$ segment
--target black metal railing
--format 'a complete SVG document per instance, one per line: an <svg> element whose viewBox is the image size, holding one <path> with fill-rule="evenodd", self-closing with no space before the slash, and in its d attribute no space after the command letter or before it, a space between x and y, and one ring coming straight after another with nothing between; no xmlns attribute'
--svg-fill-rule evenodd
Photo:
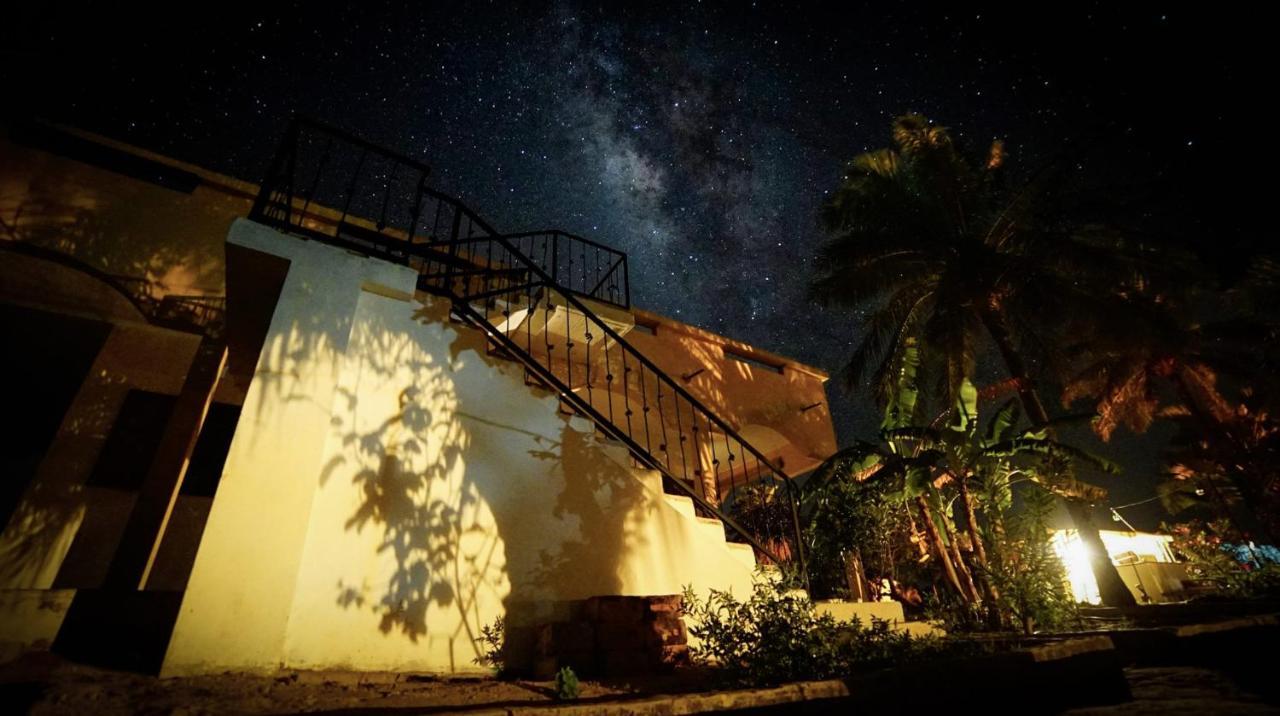
<svg viewBox="0 0 1280 716"><path fill-rule="evenodd" d="M619 330L626 323L604 317L596 302L628 307L625 254L559 231L502 235L460 202L425 186L426 166L407 160L398 168L383 165L371 172L371 156L395 161L392 153L309 121L292 125L256 202L250 218L276 228L354 248L414 267L419 272L418 289L451 299L456 316L488 334L491 350L524 364L528 378L556 392L567 407L591 418L601 433L626 445L639 465L661 471L666 489L692 498L699 513L722 520L730 540L750 543L762 561L793 566L805 575L794 482L722 419L627 342ZM405 206L386 198L400 193L387 188L389 176L411 177L415 185ZM297 189L304 175L308 187L343 187L341 210L321 205L330 195ZM350 145L362 159L342 164L334 160L338 143ZM321 158L303 160L303 147L324 147ZM315 176L336 171L343 165L353 176ZM373 179L361 192L360 176ZM381 201L370 201L368 192L381 193ZM371 219L351 210L374 211ZM424 203L432 209L428 218L422 211Z"/></svg>
<svg viewBox="0 0 1280 716"><path fill-rule="evenodd" d="M249 218L269 221L292 232L326 240L336 240L403 262L409 245L465 242L494 235L491 227L467 207L426 185L431 170L423 163L408 159L340 130L310 120L298 119L292 122ZM612 305L630 308L630 298L626 254L593 241L558 230L508 234L509 241L525 250L525 255L567 291Z"/></svg>

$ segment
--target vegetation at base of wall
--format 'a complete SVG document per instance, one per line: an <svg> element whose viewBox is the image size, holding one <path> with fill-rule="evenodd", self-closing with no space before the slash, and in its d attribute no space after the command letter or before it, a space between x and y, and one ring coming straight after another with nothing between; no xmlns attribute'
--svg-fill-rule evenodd
<svg viewBox="0 0 1280 716"><path fill-rule="evenodd" d="M504 617L500 616L491 624L481 626L481 635L477 640L480 654L472 661L477 665L486 666L494 670L496 675L503 676L508 673L508 666L505 656L506 634Z"/></svg>
<svg viewBox="0 0 1280 716"><path fill-rule="evenodd" d="M688 587L684 594L684 612L690 621L689 631L699 642L690 652L695 662L713 669L732 683L759 686L772 685L791 681L835 678L861 671L900 665L926 659L971 653L976 647L936 637L915 637L893 630L887 621L873 619L869 627L857 622L838 622L829 615L819 615L806 595L762 577L749 598L742 602L730 593L711 589L707 599L701 599Z"/></svg>
<svg viewBox="0 0 1280 716"><path fill-rule="evenodd" d="M566 666L561 668L557 673L555 679L555 684L556 698L563 701L579 699L580 691L579 679L571 668Z"/></svg>
<svg viewBox="0 0 1280 716"><path fill-rule="evenodd" d="M1231 538L1235 531L1228 520L1216 520L1207 523L1195 521L1174 525L1162 525L1161 529L1173 536L1171 548L1185 559L1191 576L1213 587L1217 594L1231 598L1280 598L1280 564L1273 559L1274 551L1252 548Z"/></svg>
<svg viewBox="0 0 1280 716"><path fill-rule="evenodd" d="M867 585L862 589L864 598L872 585L878 586L885 578L892 584L901 582L910 567L900 563L911 559L910 524L905 510L893 500L884 481L838 480L815 496L804 533L808 554L812 594L816 596L856 600L860 595L850 581L866 574Z"/></svg>

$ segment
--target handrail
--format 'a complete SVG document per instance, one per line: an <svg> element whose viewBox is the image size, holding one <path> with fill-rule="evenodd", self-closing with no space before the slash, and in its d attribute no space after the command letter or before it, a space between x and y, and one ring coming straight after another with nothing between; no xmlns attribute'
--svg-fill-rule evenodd
<svg viewBox="0 0 1280 716"><path fill-rule="evenodd" d="M490 236L499 233L472 209L425 184L431 170L420 162L398 158L395 153L314 120L299 118L290 123L286 136L271 163L266 180L250 212L250 218L272 220L300 233L320 239L344 238L393 252L402 251L393 244L445 243L474 240L475 235ZM565 289L624 309L631 308L625 254L603 244L558 229L509 235L514 242L531 242L545 236L550 243L542 264ZM449 241L438 240L447 229Z"/></svg>
<svg viewBox="0 0 1280 716"><path fill-rule="evenodd" d="M561 397L585 414L592 415L598 427L626 445L645 464L666 474L678 488L692 498L706 512L714 515L774 563L786 561L736 519L721 509L707 493L707 484L702 482L704 490L700 493L680 479L688 475L674 475L670 459L663 461L655 455L650 438L646 438L646 445L641 445L637 436L624 431L615 417L601 415L599 406L592 404L590 394L585 402L573 386L571 356L566 361L569 371L568 385L554 372L532 355L531 330L526 331L531 343L522 347L496 325L489 315L488 311L503 311L505 317L510 315L510 308L499 309L496 305L486 305L486 314L480 314L470 303L482 294L458 293L443 286L428 285L423 288L436 288L437 292L455 299L455 310L470 316L473 322L536 373L543 381L555 386ZM591 330L599 330L627 352L623 353L645 368L659 381L698 411L697 416L719 428L728 449L731 437L739 452L746 450L757 462L757 480L762 472L761 465L771 473L780 477L787 491L788 505L793 512L792 523L796 529L794 547L803 567L800 538L793 481L762 454L742 438L722 419L674 381L595 314L580 300L570 292L561 290L535 262L530 261L501 234L491 238L514 258L521 260L540 281L531 281L509 288L507 292L523 293L531 299L535 285L547 292L557 292L565 304L577 309L585 321L592 322L593 327L585 333L588 344L586 351L590 353ZM415 247L409 250L429 261L433 258ZM483 292L486 299L504 292L500 289ZM566 340L567 352L571 352L574 346L573 340ZM527 318L524 323L527 329L532 329L532 323ZM736 458L730 449L728 455L731 462ZM633 413L628 406L628 424ZM644 419L646 431L650 428L648 419ZM627 370L625 357L622 361L623 371ZM734 469L730 466L731 482L734 478ZM748 471L745 464L742 469L745 477ZM548 297L542 296L537 299L539 303ZM657 400L661 401L661 393L659 389ZM590 362L583 366L589 371ZM544 319L551 311L544 311ZM609 361L606 354L606 370ZM643 373L639 380L643 384ZM709 439L715 440L714 433Z"/></svg>
<svg viewBox="0 0 1280 716"><path fill-rule="evenodd" d="M427 166L409 161L397 167L394 154L312 121L292 122L249 218L285 231L360 250L418 269L420 289L450 298L457 313L484 331L492 341L575 409L591 418L603 433L625 444L639 463L660 471L666 483L692 498L700 511L718 517L731 532L775 564L794 556L803 576L805 568L794 481L726 422L631 345L590 306L594 303L629 308L626 253L559 230L501 234L461 201L425 185ZM315 157L303 150L323 147ZM583 342L578 363L573 352ZM757 502L764 516L751 512ZM664 412L664 399L675 405ZM541 321L536 346L534 328Z"/></svg>

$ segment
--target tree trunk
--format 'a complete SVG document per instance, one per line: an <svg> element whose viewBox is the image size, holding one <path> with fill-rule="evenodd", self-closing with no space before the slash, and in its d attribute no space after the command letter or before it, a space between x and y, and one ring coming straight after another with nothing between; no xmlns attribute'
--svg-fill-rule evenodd
<svg viewBox="0 0 1280 716"><path fill-rule="evenodd" d="M1088 555L1091 568L1095 576L1102 603L1107 606L1137 606L1135 598L1116 570L1097 530L1093 525L1089 511L1091 507L1078 500L1066 500L1066 506ZM1088 525L1088 530L1084 529L1081 525Z"/></svg>
<svg viewBox="0 0 1280 716"><path fill-rule="evenodd" d="M978 531L976 513L971 494L968 489L969 476L956 476L957 489L965 512L966 524L966 531L972 543L975 557L979 564L984 567L988 566L987 556L984 543L981 539Z"/></svg>
<svg viewBox="0 0 1280 716"><path fill-rule="evenodd" d="M967 597L941 536L933 520L927 503L923 497L916 497L916 504L929 541L939 559L948 580L952 586L963 598Z"/></svg>
<svg viewBox="0 0 1280 716"><path fill-rule="evenodd" d="M968 489L969 475L955 477L961 503L965 511L966 525L966 532L973 546L973 553L976 561L985 571L989 566L984 543L978 531L976 512L971 494ZM988 575L982 574L980 581L987 596L994 604L999 598L999 592Z"/></svg>
<svg viewBox="0 0 1280 716"><path fill-rule="evenodd" d="M942 516L942 526L949 544L956 570L968 599L972 603L979 603L980 595L974 579L963 557L957 537L951 531L947 518Z"/></svg>
<svg viewBox="0 0 1280 716"><path fill-rule="evenodd" d="M854 601L861 602L868 601L869 592L867 588L868 581L865 575L859 550L855 550L846 553L844 563L846 584Z"/></svg>
<svg viewBox="0 0 1280 716"><path fill-rule="evenodd" d="M1136 600L1125 585L1104 547L1099 533L1090 516L1088 506L1078 499L1063 498L1069 513L1082 540L1090 552L1090 562L1104 605L1113 607L1136 606ZM1035 428L1047 426L1049 420L1047 413L1034 387L1025 364L1015 347L1003 316L997 307L989 307L981 313L984 326L1000 352L1010 376L1016 380L1020 402Z"/></svg>

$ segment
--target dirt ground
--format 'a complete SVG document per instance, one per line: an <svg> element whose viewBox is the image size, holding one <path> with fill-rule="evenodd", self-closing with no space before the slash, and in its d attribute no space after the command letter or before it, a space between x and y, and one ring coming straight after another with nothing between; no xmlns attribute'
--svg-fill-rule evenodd
<svg viewBox="0 0 1280 716"><path fill-rule="evenodd" d="M9 713L97 715L132 714L214 714L357 713L379 710L443 713L487 707L535 706L554 703L554 683L521 680L505 681L481 677L455 677L369 672L289 672L273 677L233 674L167 679L82 666L43 653L0 667L0 712ZM674 693L705 688L705 680L694 671L664 676L602 682L582 681L580 702L610 701L660 693Z"/></svg>
<svg viewBox="0 0 1280 716"><path fill-rule="evenodd" d="M71 714L76 716L128 714L168 715L322 713L368 714L379 713L450 713L553 704L555 700L552 682L506 681L480 677L444 677L408 674L340 672L289 672L272 677L234 674L167 679L82 666L43 653L0 667L0 713ZM1067 712L1070 716L1117 716L1121 714L1165 714L1193 716L1216 714L1280 714L1280 709L1265 703L1257 694L1224 671L1192 667L1125 668L1133 700L1111 706L1075 709ZM690 670L667 676L603 682L582 681L580 703L615 702L658 694L672 694L706 690L710 685L705 674ZM760 711L786 714L799 704ZM826 708L815 701L806 712L826 712Z"/></svg>

